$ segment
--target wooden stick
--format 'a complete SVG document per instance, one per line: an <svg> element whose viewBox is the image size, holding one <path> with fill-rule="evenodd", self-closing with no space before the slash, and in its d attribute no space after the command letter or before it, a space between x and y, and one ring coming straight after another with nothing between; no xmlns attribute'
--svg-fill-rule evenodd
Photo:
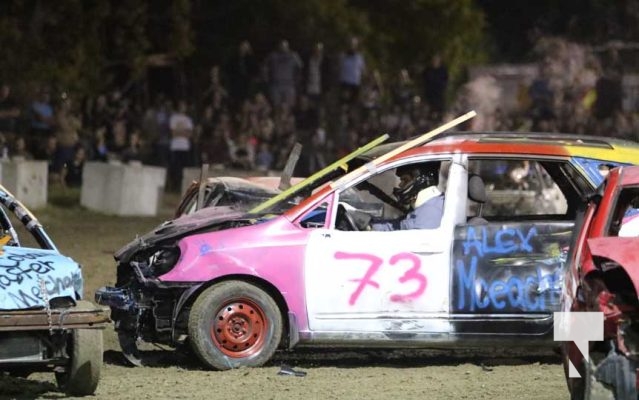
<svg viewBox="0 0 639 400"><path fill-rule="evenodd" d="M357 149L341 159L336 161L302 181L250 210L249 213L257 213L264 210L285 198L296 191L311 184L323 176L362 154L367 152L385 141L389 138L389 134L385 134Z"/></svg>
<svg viewBox="0 0 639 400"><path fill-rule="evenodd" d="M378 157L357 169L350 172L331 184L332 188L340 187L353 179L357 176L369 170L373 169L383 162L407 150L420 145L426 142L439 134L476 116L476 112L473 110L446 123L384 154Z"/></svg>
<svg viewBox="0 0 639 400"><path fill-rule="evenodd" d="M201 165L200 176L196 206L196 210L200 210L203 206L205 190L207 182L209 166L208 162Z"/></svg>
<svg viewBox="0 0 639 400"><path fill-rule="evenodd" d="M285 190L291 187L291 179L293 175L295 167L298 161L301 154L302 149L302 145L298 142L294 146L290 154L280 178L280 182L278 188L280 190Z"/></svg>

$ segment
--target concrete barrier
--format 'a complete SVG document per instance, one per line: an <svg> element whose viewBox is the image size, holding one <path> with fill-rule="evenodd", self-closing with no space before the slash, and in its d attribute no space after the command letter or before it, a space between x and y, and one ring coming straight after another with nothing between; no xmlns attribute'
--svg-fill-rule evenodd
<svg viewBox="0 0 639 400"><path fill-rule="evenodd" d="M31 209L36 209L46 206L48 198L48 166L46 161L22 160L7 160L0 162L0 178L3 186L8 190L20 201L26 206Z"/></svg>
<svg viewBox="0 0 639 400"><path fill-rule="evenodd" d="M117 163L87 162L83 170L83 183L81 193L81 205L89 209L109 214L124 216L153 216L157 215L165 184L166 174L165 168L142 165L134 165Z"/></svg>

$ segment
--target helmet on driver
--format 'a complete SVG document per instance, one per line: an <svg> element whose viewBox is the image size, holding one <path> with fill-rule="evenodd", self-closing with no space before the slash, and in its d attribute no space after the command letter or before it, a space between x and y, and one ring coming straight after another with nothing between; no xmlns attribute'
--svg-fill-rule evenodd
<svg viewBox="0 0 639 400"><path fill-rule="evenodd" d="M411 208L414 201L420 191L428 187L438 185L440 162L430 162L422 164L415 164L398 167L395 173L400 179L399 186L392 191L399 203L407 209Z"/></svg>

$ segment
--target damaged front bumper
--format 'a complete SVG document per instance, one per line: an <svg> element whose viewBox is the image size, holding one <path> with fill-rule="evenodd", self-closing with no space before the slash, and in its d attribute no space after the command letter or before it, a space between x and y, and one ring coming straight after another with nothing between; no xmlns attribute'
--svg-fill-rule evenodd
<svg viewBox="0 0 639 400"><path fill-rule="evenodd" d="M50 314L45 310L20 310L4 312L0 312L0 332L7 331L44 330L65 330L83 328L104 328L110 321L109 314L107 309L100 307L74 307L62 309L51 309Z"/></svg>
<svg viewBox="0 0 639 400"><path fill-rule="evenodd" d="M99 304L110 307L115 330L118 335L119 343L125 357L134 365L142 365L137 345L139 339L145 342L173 346L179 345L185 336L186 328L183 311L186 302L199 285L191 283L180 283L174 284L162 282L145 274L144 263L136 263L132 262L124 267L130 267L128 278L119 280L117 287L102 287L95 292L95 301Z"/></svg>
<svg viewBox="0 0 639 400"><path fill-rule="evenodd" d="M102 287L97 290L95 294L95 300L98 304L110 307L114 309L125 311L136 311L136 303L129 290L115 287Z"/></svg>
<svg viewBox="0 0 639 400"><path fill-rule="evenodd" d="M75 329L103 329L111 322L108 309L82 301L73 307L62 308L0 311L0 370L20 368L31 371L46 371L52 366L59 366L64 365L68 362L67 341L68 334Z"/></svg>
<svg viewBox="0 0 639 400"><path fill-rule="evenodd" d="M102 287L97 290L95 294L95 301L99 304L107 306L111 308L115 324L115 329L118 335L118 340L124 356L132 364L136 366L142 366L142 363L137 346L137 342L141 312L130 290L122 288L112 287Z"/></svg>

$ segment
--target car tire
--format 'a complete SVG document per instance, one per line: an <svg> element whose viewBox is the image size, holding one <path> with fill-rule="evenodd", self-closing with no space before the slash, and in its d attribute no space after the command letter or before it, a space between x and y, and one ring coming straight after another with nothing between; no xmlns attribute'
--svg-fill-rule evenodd
<svg viewBox="0 0 639 400"><path fill-rule="evenodd" d="M101 329L74 329L70 336L69 351L70 359L65 372L56 372L56 380L60 389L64 391L67 395L76 396L84 396L93 394L98 386L103 359L103 334Z"/></svg>
<svg viewBox="0 0 639 400"><path fill-rule="evenodd" d="M198 296L191 309L188 322L189 341L195 353L208 367L219 370L225 370L241 367L260 367L271 358L279 346L282 335L282 314L272 297L258 287L242 281L228 281L211 286Z"/></svg>

